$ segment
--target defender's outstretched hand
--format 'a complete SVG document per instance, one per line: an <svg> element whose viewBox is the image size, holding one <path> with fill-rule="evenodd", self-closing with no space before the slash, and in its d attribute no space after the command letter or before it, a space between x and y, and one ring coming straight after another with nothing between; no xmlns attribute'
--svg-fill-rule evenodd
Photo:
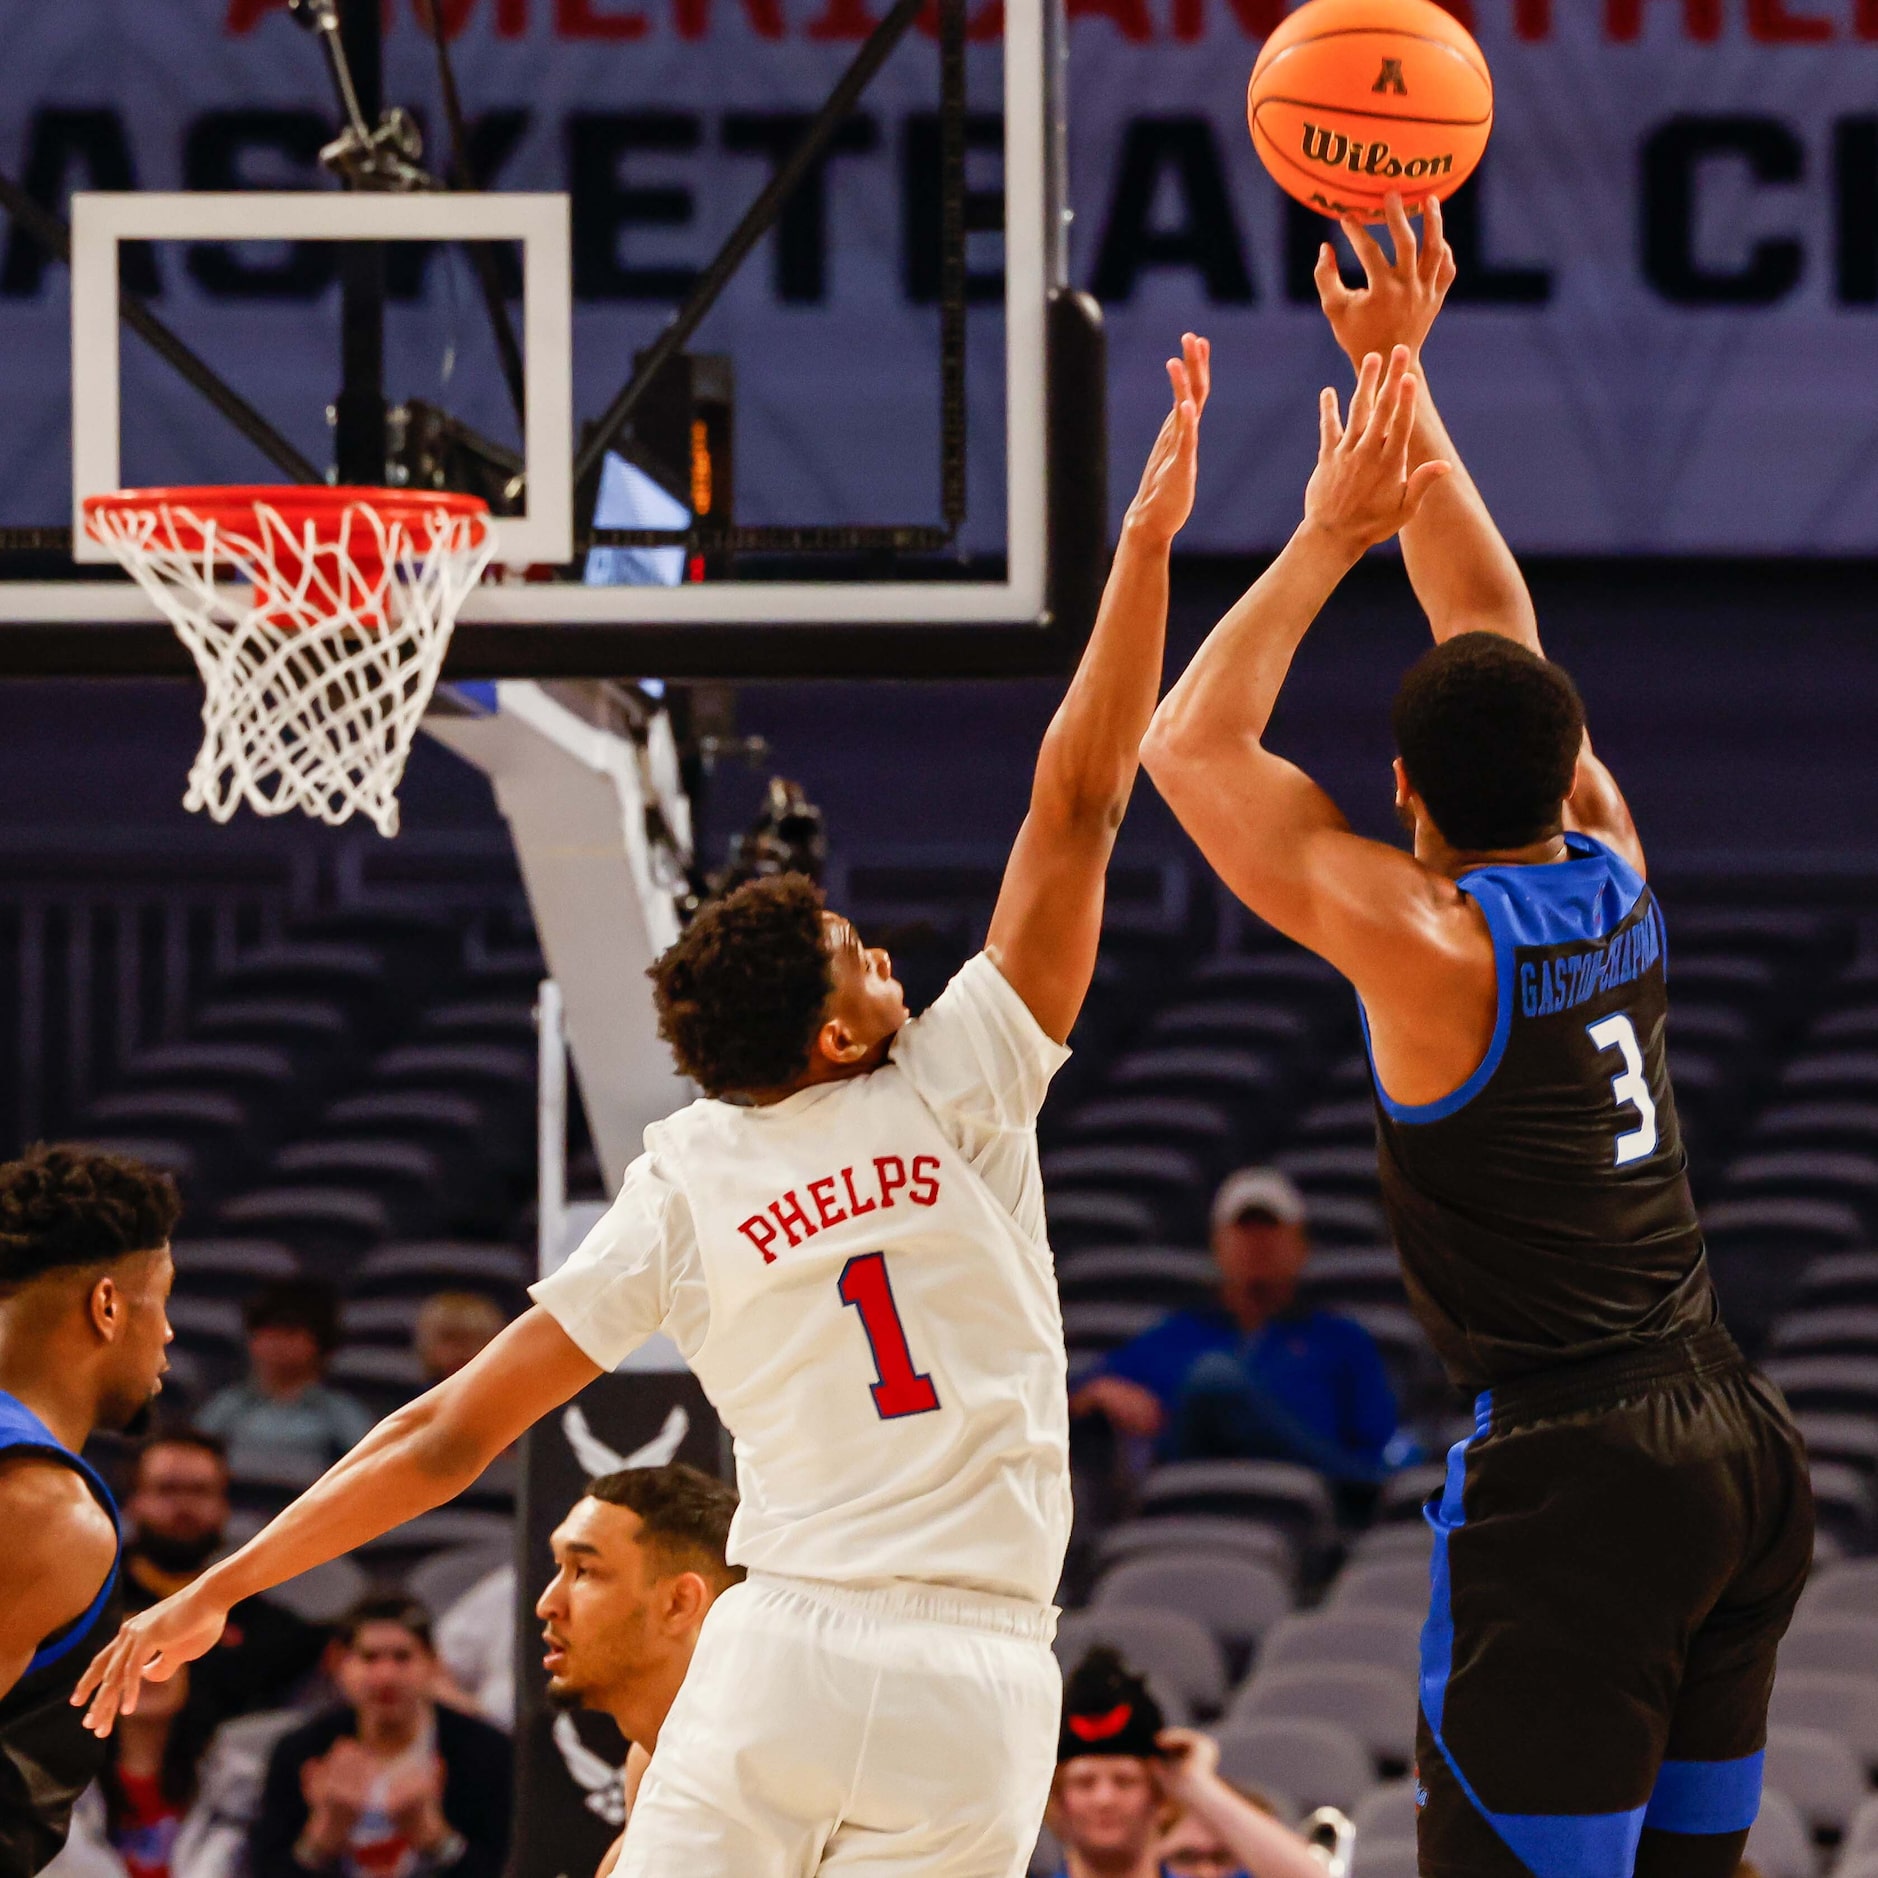
<svg viewBox="0 0 1878 1878"><path fill-rule="evenodd" d="M1191 514L1196 489L1199 423L1210 391L1210 342L1189 332L1182 336L1182 358L1166 362L1175 402L1153 446L1129 512L1129 521L1143 535L1161 544L1170 543Z"/></svg>
<svg viewBox="0 0 1878 1878"><path fill-rule="evenodd" d="M1307 523L1353 558L1395 534L1412 519L1431 487L1451 470L1447 461L1427 462L1410 473L1409 452L1419 385L1411 370L1412 356L1407 345L1397 345L1385 370L1382 357L1373 352L1363 357L1345 425L1335 391L1327 387L1320 395L1320 456L1304 499Z"/></svg>
<svg viewBox="0 0 1878 1878"><path fill-rule="evenodd" d="M125 1621L115 1639L93 1659L70 1698L75 1707L89 1702L83 1724L97 1736L109 1735L119 1713L135 1713L143 1681L168 1681L182 1665L205 1654L222 1635L228 1611L189 1587Z"/></svg>
<svg viewBox="0 0 1878 1878"><path fill-rule="evenodd" d="M1440 204L1430 197L1422 208L1423 230L1419 243L1399 193L1390 193L1384 209L1395 255L1392 261L1362 223L1344 217L1340 224L1364 269L1367 284L1358 290L1345 286L1332 245L1324 243L1314 272L1321 304L1339 343L1356 366L1371 351L1385 356L1399 344L1418 354L1456 277L1456 262L1445 238Z"/></svg>

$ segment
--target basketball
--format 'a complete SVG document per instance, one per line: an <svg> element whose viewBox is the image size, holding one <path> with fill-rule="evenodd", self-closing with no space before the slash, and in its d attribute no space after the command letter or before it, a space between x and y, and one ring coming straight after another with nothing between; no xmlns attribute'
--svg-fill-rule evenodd
<svg viewBox="0 0 1878 1878"><path fill-rule="evenodd" d="M1379 219L1385 196L1397 190L1411 209L1430 196L1446 198L1470 176L1483 154L1493 123L1493 86L1487 63L1472 35L1435 0L1310 0L1268 36L1248 85L1248 115L1254 146L1266 168L1289 195L1325 215Z"/></svg>

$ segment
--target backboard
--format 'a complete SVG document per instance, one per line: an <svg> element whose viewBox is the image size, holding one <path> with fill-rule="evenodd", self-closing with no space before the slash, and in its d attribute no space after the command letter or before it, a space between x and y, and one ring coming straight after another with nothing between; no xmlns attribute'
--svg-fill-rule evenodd
<svg viewBox="0 0 1878 1878"><path fill-rule="evenodd" d="M1062 665L1093 615L1106 531L1100 331L1089 303L1066 292L1060 72L1063 38L1054 0L906 0L882 21L860 0L672 0L669 14L580 0L442 0L445 105L460 75L463 107L449 176L427 0L370 6L340 0L365 121L392 104L428 113L424 163L460 184L459 157L495 187L380 193L334 187L318 158L344 128L315 48L266 0L230 0L223 18L145 15L78 0L110 33L36 19L0 87L0 177L15 163L0 297L0 553L0 670L182 671L181 653L138 590L53 533L88 495L122 484L284 481L283 462L331 480L360 383L376 383L391 414L390 482L409 472L408 431L459 425L514 471L514 513L499 513L498 573L465 606L448 670L455 677L1045 670ZM737 255L747 209L780 184L831 90L846 82L821 146ZM716 266L718 290L665 375L638 385L635 364L689 314ZM74 191L69 272L19 206L68 213L61 189L73 183L184 185ZM181 377L166 342L195 355L254 417L246 432ZM677 366L694 395L675 432L689 457L668 474L655 447ZM359 256L377 285L378 353L360 373ZM493 275L514 333L514 375L476 297ZM593 434L629 382L643 396L616 431ZM639 554L604 531L623 526L674 544ZM64 106L80 49L91 106ZM647 507L619 491L651 475Z"/></svg>

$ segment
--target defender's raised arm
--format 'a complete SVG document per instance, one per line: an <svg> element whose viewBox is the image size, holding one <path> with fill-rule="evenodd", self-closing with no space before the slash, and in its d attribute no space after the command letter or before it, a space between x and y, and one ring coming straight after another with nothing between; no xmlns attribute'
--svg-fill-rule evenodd
<svg viewBox="0 0 1878 1878"><path fill-rule="evenodd" d="M1174 399L1125 519L1096 624L1072 682L1043 739L1027 815L1007 867L985 950L1049 1036L1062 1043L1073 1027L1093 974L1109 856L1135 782L1141 741L1153 715L1162 675L1172 541L1191 513L1196 481L1199 426L1210 384L1209 342L1187 333L1181 359L1167 363Z"/></svg>

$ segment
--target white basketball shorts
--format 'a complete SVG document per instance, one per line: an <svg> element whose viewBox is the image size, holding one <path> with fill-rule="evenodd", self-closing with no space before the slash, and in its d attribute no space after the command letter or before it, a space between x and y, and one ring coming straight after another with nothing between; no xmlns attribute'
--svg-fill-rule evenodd
<svg viewBox="0 0 1878 1878"><path fill-rule="evenodd" d="M766 1573L723 1593L707 1616L684 1685L667 1720L629 1821L616 1878L804 1878L816 1872L861 1878L917 1872L924 1878L1020 1878L1035 1842L1053 1773L1061 1703L1061 1678L1050 1649L1055 1611L1012 1600L938 1587L847 1588Z"/></svg>

